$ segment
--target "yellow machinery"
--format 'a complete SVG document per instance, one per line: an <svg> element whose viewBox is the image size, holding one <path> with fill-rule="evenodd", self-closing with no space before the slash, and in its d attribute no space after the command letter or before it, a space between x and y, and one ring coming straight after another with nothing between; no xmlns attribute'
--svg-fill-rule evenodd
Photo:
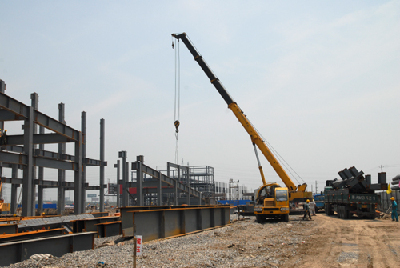
<svg viewBox="0 0 400 268"><path fill-rule="evenodd" d="M289 204L288 189L285 187L281 187L276 183L270 183L260 187L259 189L255 191L255 198L254 213L258 222L263 222L267 218L277 218L287 222L289 221Z"/></svg>
<svg viewBox="0 0 400 268"><path fill-rule="evenodd" d="M255 146L257 146L269 162L270 164L286 186L289 193L289 202L304 202L308 199L312 199L312 192L307 192L306 189L307 185L305 183L301 185L296 186L287 174L257 131L240 108L237 103L233 101L231 97L217 78L188 39L186 33L180 34L171 34L174 38L182 40L190 52L194 57L194 59L200 66L227 104L229 109L231 110L250 136L251 141L252 141L257 158L258 159L257 151ZM259 168L262 178L263 185L257 192L261 192L263 187L268 186L262 171L262 169L259 159ZM276 202L274 206L280 206L281 202ZM289 213L288 209L288 212L283 214ZM258 210L257 214L259 214Z"/></svg>

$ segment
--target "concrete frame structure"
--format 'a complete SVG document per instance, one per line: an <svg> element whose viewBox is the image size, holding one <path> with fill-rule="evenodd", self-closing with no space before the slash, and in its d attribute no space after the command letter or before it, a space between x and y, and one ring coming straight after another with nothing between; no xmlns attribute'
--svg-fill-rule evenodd
<svg viewBox="0 0 400 268"><path fill-rule="evenodd" d="M100 190L100 195L104 197L104 168L107 164L104 160L104 118L100 122L100 156L101 160L86 158L86 113L82 111L82 132L65 125L64 115L65 109L63 102L59 104L59 120L54 119L38 111L38 96L35 92L31 95L32 105L28 106L4 94L6 87L4 81L0 80L0 128L4 130L4 121L24 121L22 135L7 135L7 144L0 147L0 175L3 183L11 183L11 211L15 211L17 207L17 189L22 184L22 216L33 216L35 212L35 185L38 185L38 210L43 209L43 188L58 188L58 210L60 214L64 210L65 200L65 190L74 190L74 214L84 213L85 207L86 190ZM86 166L100 166L100 186L89 186L86 182ZM43 181L44 168L59 169L58 181ZM74 142L74 155L65 154L65 142ZM44 150L44 145L52 143L58 143L58 153ZM65 170L74 170L74 182L65 182ZM12 178L3 177L2 168L12 168ZM23 178L18 178L18 170L23 170ZM35 178L35 167L39 167L38 178ZM44 134L44 128L55 133ZM38 135L37 133L36 126L40 126ZM36 144L40 144L39 149L36 148ZM103 205L101 209L105 210Z"/></svg>

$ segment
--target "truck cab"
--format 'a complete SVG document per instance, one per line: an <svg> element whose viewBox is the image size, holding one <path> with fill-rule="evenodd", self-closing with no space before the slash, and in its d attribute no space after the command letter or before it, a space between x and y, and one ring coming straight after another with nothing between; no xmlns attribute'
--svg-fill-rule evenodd
<svg viewBox="0 0 400 268"><path fill-rule="evenodd" d="M281 187L276 183L272 183L261 186L256 192L255 199L254 213L258 222L262 222L269 218L275 218L280 219L287 222L289 221L289 211L290 213L289 204L289 196L287 187Z"/></svg>
<svg viewBox="0 0 400 268"><path fill-rule="evenodd" d="M318 211L326 209L325 208L325 203L324 198L325 200L324 194L320 193L322 194L315 194L314 197L314 201L316 205L316 208L315 209L317 214Z"/></svg>

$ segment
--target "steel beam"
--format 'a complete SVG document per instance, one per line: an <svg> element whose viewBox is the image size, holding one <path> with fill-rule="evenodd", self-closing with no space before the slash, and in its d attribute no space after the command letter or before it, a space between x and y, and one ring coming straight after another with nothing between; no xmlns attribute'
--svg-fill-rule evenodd
<svg viewBox="0 0 400 268"><path fill-rule="evenodd" d="M7 235L0 235L0 243L13 242L26 240L45 237L50 237L65 234L65 228L55 228L57 229L45 230L39 230L31 232L27 232L11 234Z"/></svg>
<svg viewBox="0 0 400 268"><path fill-rule="evenodd" d="M83 213L82 206L82 186L83 188L82 181L82 134L80 131L78 141L75 142L75 159L78 160L74 163L76 164L78 168L74 171L74 214L79 214Z"/></svg>
<svg viewBox="0 0 400 268"><path fill-rule="evenodd" d="M114 236L122 234L121 221L115 221L113 222L106 222L97 224L97 230L98 236L99 238L106 237Z"/></svg>
<svg viewBox="0 0 400 268"><path fill-rule="evenodd" d="M121 206L128 206L128 197L126 184L127 180L126 175L126 159L127 155L126 151L119 151L118 153L118 157L121 158L122 158L122 194Z"/></svg>
<svg viewBox="0 0 400 268"><path fill-rule="evenodd" d="M105 154L104 155L105 147L105 120L102 118L100 121L100 161L103 162L104 162ZM100 189L100 212L104 212L104 189L102 186ZM102 164L100 167L100 185L104 185L104 167Z"/></svg>
<svg viewBox="0 0 400 268"><path fill-rule="evenodd" d="M94 236L97 232L85 232L87 233L69 234L53 237L32 239L23 241L0 244L0 254L3 258L0 258L0 266L8 266L14 263L23 261L30 258L34 254L50 254L54 256L59 257L67 253L71 253L75 251L94 249Z"/></svg>
<svg viewBox="0 0 400 268"><path fill-rule="evenodd" d="M81 121L82 141L82 159L85 159L86 157L86 112L84 111L82 111L81 117ZM86 166L87 166L85 161L83 161L82 166L82 182L83 186L82 193L82 211L86 211Z"/></svg>
<svg viewBox="0 0 400 268"><path fill-rule="evenodd" d="M230 206L220 206L216 207L212 206L206 207L205 206L192 207L183 207L171 209L162 207L149 210L141 210L141 208L136 209L133 207L131 208L135 210L129 211L127 207L121 210L122 226L122 233L124 237L142 234L144 242L150 241L156 239L179 235L183 235L189 233L199 230L203 230L212 227L224 226L230 223L229 215L230 211Z"/></svg>
<svg viewBox="0 0 400 268"><path fill-rule="evenodd" d="M66 137L59 134L53 134L34 134L33 139L33 144L44 144L57 143L74 142L74 140L67 138ZM23 139L24 135L7 135L7 146L23 145Z"/></svg>
<svg viewBox="0 0 400 268"><path fill-rule="evenodd" d="M39 215L43 210L43 190L42 184L44 176L44 169L43 167L39 167L38 170L38 209ZM44 128L45 127L41 126L39 128L39 134L44 134ZM44 150L44 144L39 144L39 150Z"/></svg>
<svg viewBox="0 0 400 268"><path fill-rule="evenodd" d="M184 167L185 170L186 168L186 173L187 179L186 177L187 181L186 180L187 185L186 183L188 189L191 189L190 182L189 171L190 173L189 168L190 167ZM191 195L189 190L186 192L188 192L187 195L187 205L191 206L190 205L190 197Z"/></svg>
<svg viewBox="0 0 400 268"><path fill-rule="evenodd" d="M34 122L33 118L34 110L31 105L25 115L24 130L24 148L26 160L26 164L23 170L23 176L22 193L24 198L22 200L22 216L34 216L34 212L32 208L32 202L34 205L33 186L34 188L33 181L33 128ZM0 94L0 96L4 96L4 94Z"/></svg>
<svg viewBox="0 0 400 268"><path fill-rule="evenodd" d="M17 115L7 110L0 110L0 117L2 120L3 121L11 121L24 120L24 117Z"/></svg>
<svg viewBox="0 0 400 268"><path fill-rule="evenodd" d="M34 111L34 123L35 123L55 132L64 136L72 139L77 140L79 136L79 131L75 130L72 128L38 111ZM29 107L22 103L12 98L5 94L0 94L0 107L9 111L17 115L22 117L26 120L29 116Z"/></svg>
<svg viewBox="0 0 400 268"><path fill-rule="evenodd" d="M196 197L198 197L200 192L196 190L192 189L188 189L186 185L182 184L178 181L180 177L180 175L179 174L178 180L173 179L166 175L162 174L162 173L147 166L143 164L141 164L142 172L147 174L153 177L153 178L160 179L164 182L170 185L177 185L177 188L181 191L187 192L188 193ZM138 166L138 162L132 162L131 165L131 169L133 170L137 170L139 165ZM178 182L177 184L174 182Z"/></svg>
<svg viewBox="0 0 400 268"><path fill-rule="evenodd" d="M162 206L162 201L163 187L163 183L161 179L159 179L157 182L158 186L157 184L157 204L158 206ZM160 170L159 173L160 174L161 174ZM160 177L160 175L158 176Z"/></svg>
<svg viewBox="0 0 400 268"><path fill-rule="evenodd" d="M144 202L143 204L143 176L142 169L144 165L140 162L133 162L138 164L136 164L137 170L137 201L138 201L137 205L142 206L143 206ZM133 163L132 164L133 166Z"/></svg>
<svg viewBox="0 0 400 268"><path fill-rule="evenodd" d="M57 204L57 208L58 214L62 215L63 212L65 208L65 190L63 187L63 181L64 183L66 178L66 174L65 170L61 169L58 169L58 184L57 191L58 195ZM58 119L61 123L65 124L65 104L63 103L59 103L58 106ZM58 143L58 156L63 156L66 152L66 147L65 143Z"/></svg>
<svg viewBox="0 0 400 268"><path fill-rule="evenodd" d="M40 157L34 157L32 152L31 156L32 166L40 166L49 168L69 170L73 170L77 169L77 166L72 162L48 158ZM27 164L28 166L28 156L25 154L17 154L4 151L0 151L0 162L4 162L14 164L24 165L23 170Z"/></svg>
<svg viewBox="0 0 400 268"><path fill-rule="evenodd" d="M43 150L39 149L35 149L34 152L34 157L40 156L41 157L56 159L61 160L65 160L71 162L75 162L75 159L73 155L65 154L61 154L50 151ZM23 153L24 151L22 146L2 146L1 148L5 151L10 151L18 153ZM88 166L100 166L102 162L99 160L92 159L88 158L84 158L84 163ZM102 165L107 166L107 162L105 160ZM7 160L6 158L5 161Z"/></svg>
<svg viewBox="0 0 400 268"><path fill-rule="evenodd" d="M114 167L117 168L117 207L120 207L120 187L121 183L120 178L120 160L117 160L117 164L114 164Z"/></svg>
<svg viewBox="0 0 400 268"><path fill-rule="evenodd" d="M10 209L10 213L12 214L16 213L17 209L18 195L17 196L19 184L12 184L11 187L11 198ZM17 164L13 164L12 167L12 177L18 177L18 166ZM21 182L22 184L22 179Z"/></svg>
<svg viewBox="0 0 400 268"><path fill-rule="evenodd" d="M0 234L14 234L18 233L18 224L14 223L16 224L0 224Z"/></svg>

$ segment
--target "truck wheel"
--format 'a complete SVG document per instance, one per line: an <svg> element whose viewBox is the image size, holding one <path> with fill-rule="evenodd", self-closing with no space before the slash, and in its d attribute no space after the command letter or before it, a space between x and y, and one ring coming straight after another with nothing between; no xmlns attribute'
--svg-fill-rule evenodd
<svg viewBox="0 0 400 268"><path fill-rule="evenodd" d="M258 223L262 223L263 222L263 218L262 215L258 215L257 213L256 218L256 219Z"/></svg>
<svg viewBox="0 0 400 268"><path fill-rule="evenodd" d="M289 214L285 214L283 217L283 221L285 222L289 222Z"/></svg>
<svg viewBox="0 0 400 268"><path fill-rule="evenodd" d="M346 207L344 207L344 211L343 216L344 219L348 219L349 217L349 210L346 209Z"/></svg>

